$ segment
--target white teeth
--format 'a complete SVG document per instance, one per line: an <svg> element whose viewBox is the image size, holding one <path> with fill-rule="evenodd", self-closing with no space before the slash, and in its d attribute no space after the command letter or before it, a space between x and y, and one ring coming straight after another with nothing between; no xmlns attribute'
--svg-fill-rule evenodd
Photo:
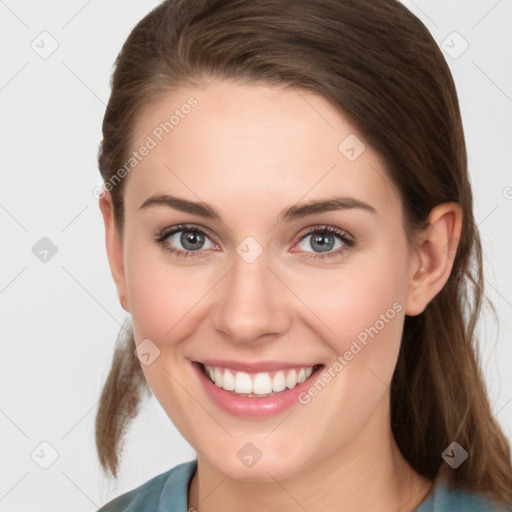
<svg viewBox="0 0 512 512"><path fill-rule="evenodd" d="M235 393L252 393L252 380L249 374L244 372L237 372L235 379Z"/></svg>
<svg viewBox="0 0 512 512"><path fill-rule="evenodd" d="M268 373L258 373L255 377L252 384L253 390L251 391L255 394L267 394L271 393L273 389L272 380Z"/></svg>
<svg viewBox="0 0 512 512"><path fill-rule="evenodd" d="M274 376L274 377L272 381L272 387L273 391L277 392L282 391L287 388L286 387L286 381L284 373L281 371L277 371Z"/></svg>
<svg viewBox="0 0 512 512"><path fill-rule="evenodd" d="M290 389L294 388L297 384L297 373L295 369L292 369L288 374L286 378L286 386Z"/></svg>
<svg viewBox="0 0 512 512"><path fill-rule="evenodd" d="M224 372L222 385L223 389L230 391L235 390L235 379L231 371L227 369Z"/></svg>
<svg viewBox="0 0 512 512"><path fill-rule="evenodd" d="M215 368L214 371L214 380L215 384L219 387L222 387L223 383L223 373L219 368Z"/></svg>
<svg viewBox="0 0 512 512"><path fill-rule="evenodd" d="M310 377L313 371L313 367L301 368L298 372L295 368L287 371L278 370L274 375L273 378L266 372L257 373L254 377L245 372L237 372L227 369L204 365L207 374L215 385L229 391L233 391L240 394L257 395L265 396L273 393L277 393L287 389L292 389Z"/></svg>

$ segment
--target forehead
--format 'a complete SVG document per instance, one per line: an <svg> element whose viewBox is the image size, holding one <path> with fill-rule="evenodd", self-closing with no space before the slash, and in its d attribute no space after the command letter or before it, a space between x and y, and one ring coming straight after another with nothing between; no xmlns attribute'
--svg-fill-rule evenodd
<svg viewBox="0 0 512 512"><path fill-rule="evenodd" d="M134 210L149 196L159 193L169 193L214 204L219 211L230 205L230 198L245 198L245 203L260 209L267 203L270 210L303 200L343 195L355 197L371 204L380 212L400 214L399 198L385 170L384 163L347 119L332 107L325 98L303 90L215 80L204 89L189 88L176 91L157 104L143 110L135 126L133 150L140 154L129 174L125 192L126 208Z"/></svg>

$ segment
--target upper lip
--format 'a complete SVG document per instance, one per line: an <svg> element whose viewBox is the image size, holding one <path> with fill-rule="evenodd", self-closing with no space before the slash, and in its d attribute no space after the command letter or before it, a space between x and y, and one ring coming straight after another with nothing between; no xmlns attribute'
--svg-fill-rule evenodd
<svg viewBox="0 0 512 512"><path fill-rule="evenodd" d="M274 371L284 369L302 367L310 367L315 366L319 363L306 363L283 361L270 361L248 362L237 360L206 359L201 361L195 361L201 364L216 367L228 368L242 372L253 373Z"/></svg>

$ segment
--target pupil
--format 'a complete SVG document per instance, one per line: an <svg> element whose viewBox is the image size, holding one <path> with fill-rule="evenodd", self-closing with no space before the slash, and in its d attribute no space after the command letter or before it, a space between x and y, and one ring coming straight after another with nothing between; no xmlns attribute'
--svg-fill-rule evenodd
<svg viewBox="0 0 512 512"><path fill-rule="evenodd" d="M332 249L333 243L332 236L327 234L328 235L322 234L318 234L313 237L313 241L312 246L314 242L315 243L319 244L319 246L320 252L324 252L329 250Z"/></svg>
<svg viewBox="0 0 512 512"><path fill-rule="evenodd" d="M198 248L197 245L200 247L203 241L203 236L201 233L191 232L184 232L181 237L181 242L184 247L188 249L194 249Z"/></svg>

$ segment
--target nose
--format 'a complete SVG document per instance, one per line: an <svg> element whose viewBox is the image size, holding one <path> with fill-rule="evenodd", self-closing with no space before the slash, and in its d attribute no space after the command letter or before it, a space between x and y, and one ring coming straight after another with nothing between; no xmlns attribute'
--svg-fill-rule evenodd
<svg viewBox="0 0 512 512"><path fill-rule="evenodd" d="M223 333L234 342L241 344L251 344L264 342L284 334L291 326L291 308L290 297L291 293L275 273L268 265L267 258L263 254L250 264L236 254L232 268L219 285L216 307L213 317L214 326L216 330Z"/></svg>

